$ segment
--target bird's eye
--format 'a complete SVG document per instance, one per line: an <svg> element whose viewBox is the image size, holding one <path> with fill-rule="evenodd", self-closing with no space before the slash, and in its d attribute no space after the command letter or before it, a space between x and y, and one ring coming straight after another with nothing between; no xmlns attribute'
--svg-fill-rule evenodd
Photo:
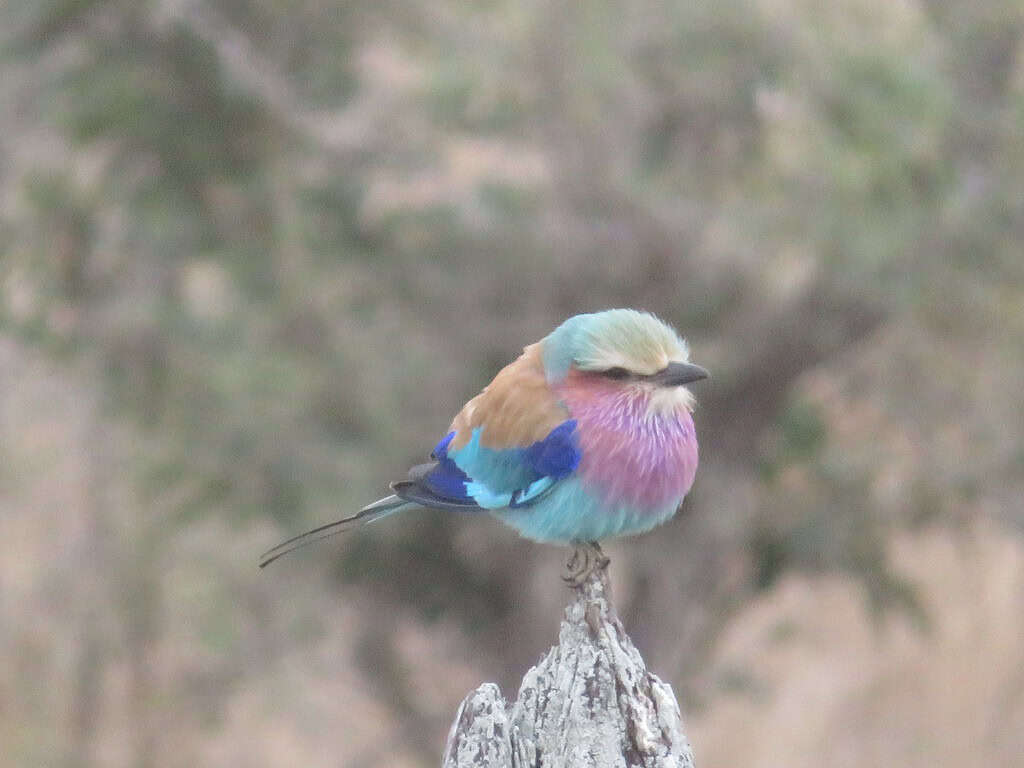
<svg viewBox="0 0 1024 768"><path fill-rule="evenodd" d="M620 367L613 367L602 372L605 377L615 380L623 380L630 377L630 373L626 368Z"/></svg>

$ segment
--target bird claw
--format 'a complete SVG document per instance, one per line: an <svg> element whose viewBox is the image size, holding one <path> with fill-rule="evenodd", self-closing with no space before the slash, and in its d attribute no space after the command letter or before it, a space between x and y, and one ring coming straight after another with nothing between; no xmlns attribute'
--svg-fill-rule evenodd
<svg viewBox="0 0 1024 768"><path fill-rule="evenodd" d="M603 571L611 561L603 552L597 542L587 542L574 545L574 549L565 566L562 577L566 584L572 588L579 589L595 571Z"/></svg>

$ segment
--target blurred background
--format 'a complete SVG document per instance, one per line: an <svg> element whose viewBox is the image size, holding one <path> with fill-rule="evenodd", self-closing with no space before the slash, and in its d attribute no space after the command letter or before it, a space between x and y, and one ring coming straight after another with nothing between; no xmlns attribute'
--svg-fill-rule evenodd
<svg viewBox="0 0 1024 768"><path fill-rule="evenodd" d="M653 534L610 545L618 610L652 670L675 687L700 766L1024 766L1024 3L1007 0L701 0L670 2L147 0L8 0L0 6L0 765L5 766L435 766L461 697L487 679L513 698L522 675L554 641L567 594L558 576L566 553L520 540L496 521L422 511L331 540L259 572L257 555L284 538L372 501L432 448L458 408L526 345L577 312L621 306L650 309L679 328L714 378L696 388L703 468L680 516Z"/></svg>

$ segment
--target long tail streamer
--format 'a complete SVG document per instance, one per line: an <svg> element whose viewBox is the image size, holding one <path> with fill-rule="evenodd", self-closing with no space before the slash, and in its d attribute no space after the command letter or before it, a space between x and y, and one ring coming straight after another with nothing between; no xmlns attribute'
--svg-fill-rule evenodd
<svg viewBox="0 0 1024 768"><path fill-rule="evenodd" d="M394 494L371 504L349 517L320 526L290 539L269 550L261 556L258 567L263 568L288 553L328 537L341 533L359 525L369 523L414 505Z"/></svg>

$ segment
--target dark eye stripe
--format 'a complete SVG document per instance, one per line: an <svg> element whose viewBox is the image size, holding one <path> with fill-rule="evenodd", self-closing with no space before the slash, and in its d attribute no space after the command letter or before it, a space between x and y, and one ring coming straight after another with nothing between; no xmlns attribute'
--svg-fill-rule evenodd
<svg viewBox="0 0 1024 768"><path fill-rule="evenodd" d="M631 375L630 371L622 367L614 367L601 372L603 376L616 380L622 380L630 377Z"/></svg>

